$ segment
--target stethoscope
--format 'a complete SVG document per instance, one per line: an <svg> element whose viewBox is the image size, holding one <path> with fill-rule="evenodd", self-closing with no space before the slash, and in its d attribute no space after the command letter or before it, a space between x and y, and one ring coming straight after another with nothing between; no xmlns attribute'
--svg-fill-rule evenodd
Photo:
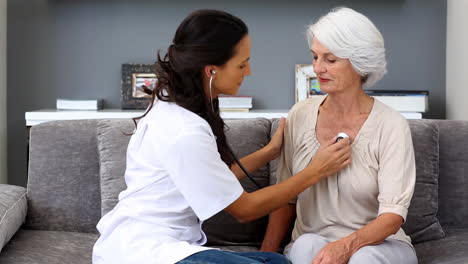
<svg viewBox="0 0 468 264"><path fill-rule="evenodd" d="M262 188L250 175L247 171L243 166L236 156L232 150L229 145L227 147L231 154L234 159L241 169L250 180L260 189ZM214 77L216 74L216 70L211 69L210 72L211 74L209 82L210 99L211 107L213 112L216 112L213 104L212 89L212 84Z"/></svg>
<svg viewBox="0 0 468 264"><path fill-rule="evenodd" d="M259 183L256 182L253 178L247 171L239 160L234 153L229 145L228 144L228 149L234 159L238 165L248 178L260 189L262 189L262 188Z"/></svg>
<svg viewBox="0 0 468 264"><path fill-rule="evenodd" d="M253 178L247 171L240 161L234 153L230 146L228 144L228 149L234 159L241 169L250 180L260 189L262 189L262 188L259 183L256 182ZM337 142L345 138L349 138L349 137L346 133L342 132L337 135L336 143Z"/></svg>

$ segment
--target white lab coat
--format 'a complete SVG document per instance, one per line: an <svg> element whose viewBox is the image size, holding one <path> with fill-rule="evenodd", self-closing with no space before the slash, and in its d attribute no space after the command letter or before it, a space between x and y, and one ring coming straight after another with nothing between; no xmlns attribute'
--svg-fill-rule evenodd
<svg viewBox="0 0 468 264"><path fill-rule="evenodd" d="M139 121L137 130L128 144L125 178L128 189L119 194L119 202L114 209L102 217L97 227L101 235L93 248L93 264L113 264L142 264L147 263L156 264L175 263L197 252L210 249L202 246L206 243L206 236L201 229L202 222L225 208L241 196L244 189L226 164L221 160L213 133L208 123L197 115L173 103L157 101L146 117Z"/></svg>

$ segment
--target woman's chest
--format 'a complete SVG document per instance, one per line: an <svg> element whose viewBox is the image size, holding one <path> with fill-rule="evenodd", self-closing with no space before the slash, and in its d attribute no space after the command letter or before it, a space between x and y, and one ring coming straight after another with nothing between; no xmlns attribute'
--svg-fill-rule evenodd
<svg viewBox="0 0 468 264"><path fill-rule="evenodd" d="M357 141L352 144L352 163L337 173L323 180L327 182L328 187L335 186L337 190L339 189L343 197L352 197L358 199L365 199L376 196L378 192L379 158L378 146L373 138L366 134L359 136ZM292 166L293 174L297 173L306 167L313 158L321 145L313 132L314 131L304 131L303 135L295 141L295 150L293 155Z"/></svg>
<svg viewBox="0 0 468 264"><path fill-rule="evenodd" d="M316 137L320 143L327 142L335 137L338 133L343 132L347 134L353 142L355 140L364 124L368 116L369 115L364 115L344 117L334 117L323 113L317 116L317 120L315 125Z"/></svg>

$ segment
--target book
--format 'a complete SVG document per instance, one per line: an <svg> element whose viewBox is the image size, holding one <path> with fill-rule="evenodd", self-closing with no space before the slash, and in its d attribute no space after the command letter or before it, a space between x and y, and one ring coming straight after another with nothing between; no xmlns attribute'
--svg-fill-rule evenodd
<svg viewBox="0 0 468 264"><path fill-rule="evenodd" d="M414 112L400 112L401 115L407 119L422 119L422 113Z"/></svg>
<svg viewBox="0 0 468 264"><path fill-rule="evenodd" d="M232 109L245 108L249 109L252 108L252 104L244 104L228 105L223 105L220 102L219 107L221 109L225 108Z"/></svg>
<svg viewBox="0 0 468 264"><path fill-rule="evenodd" d="M399 112L416 112L423 113L428 111L428 99L429 91L403 90L364 90L368 95L373 97L383 103Z"/></svg>
<svg viewBox="0 0 468 264"><path fill-rule="evenodd" d="M102 109L102 100L100 99L83 100L61 99L57 99L56 104L56 108L59 110L98 110Z"/></svg>
<svg viewBox="0 0 468 264"><path fill-rule="evenodd" d="M248 112L251 110L248 108L220 108L220 111L223 112Z"/></svg>
<svg viewBox="0 0 468 264"><path fill-rule="evenodd" d="M372 96L376 99L399 112L420 112L422 113L427 111L428 109L427 105L428 103L427 97L420 96L416 97L404 96Z"/></svg>
<svg viewBox="0 0 468 264"><path fill-rule="evenodd" d="M428 96L429 94L430 93L426 90L378 90L366 89L368 90L363 90L369 95L385 95L400 96L419 95L423 95Z"/></svg>

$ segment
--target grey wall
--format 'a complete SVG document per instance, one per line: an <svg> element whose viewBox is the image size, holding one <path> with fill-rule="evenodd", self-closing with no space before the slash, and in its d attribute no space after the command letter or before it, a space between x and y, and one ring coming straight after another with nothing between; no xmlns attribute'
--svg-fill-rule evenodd
<svg viewBox="0 0 468 264"><path fill-rule="evenodd" d="M7 81L6 77L7 67L6 57L7 53L7 43L6 39L7 35L7 0L0 0L0 184L7 183L7 118L6 94L7 90Z"/></svg>
<svg viewBox="0 0 468 264"><path fill-rule="evenodd" d="M468 49L468 31L466 28L468 25L468 16L465 14L468 9L468 1L448 0L447 3L447 40L446 81L446 119L468 120L468 104L465 102L468 97Z"/></svg>
<svg viewBox="0 0 468 264"><path fill-rule="evenodd" d="M366 14L382 32L386 41L388 64L388 73L375 89L424 89L430 91L430 112L424 117L445 118L445 64L446 0L391 0L305 1L293 0L255 1L251 0L223 1L208 0L198 1L183 0L175 1L77 1L15 0L8 3L8 144L9 183L23 185L26 181L26 149L24 112L44 108L54 108L56 98L102 98L106 108L120 108L120 64L125 63L152 63L158 49L164 49L169 45L175 29L184 17L194 9L205 8L222 9L239 16L248 24L252 41L252 74L243 84L240 93L253 96L255 109L288 109L294 104L294 64L311 62L304 34L305 26L336 5L346 5Z"/></svg>

